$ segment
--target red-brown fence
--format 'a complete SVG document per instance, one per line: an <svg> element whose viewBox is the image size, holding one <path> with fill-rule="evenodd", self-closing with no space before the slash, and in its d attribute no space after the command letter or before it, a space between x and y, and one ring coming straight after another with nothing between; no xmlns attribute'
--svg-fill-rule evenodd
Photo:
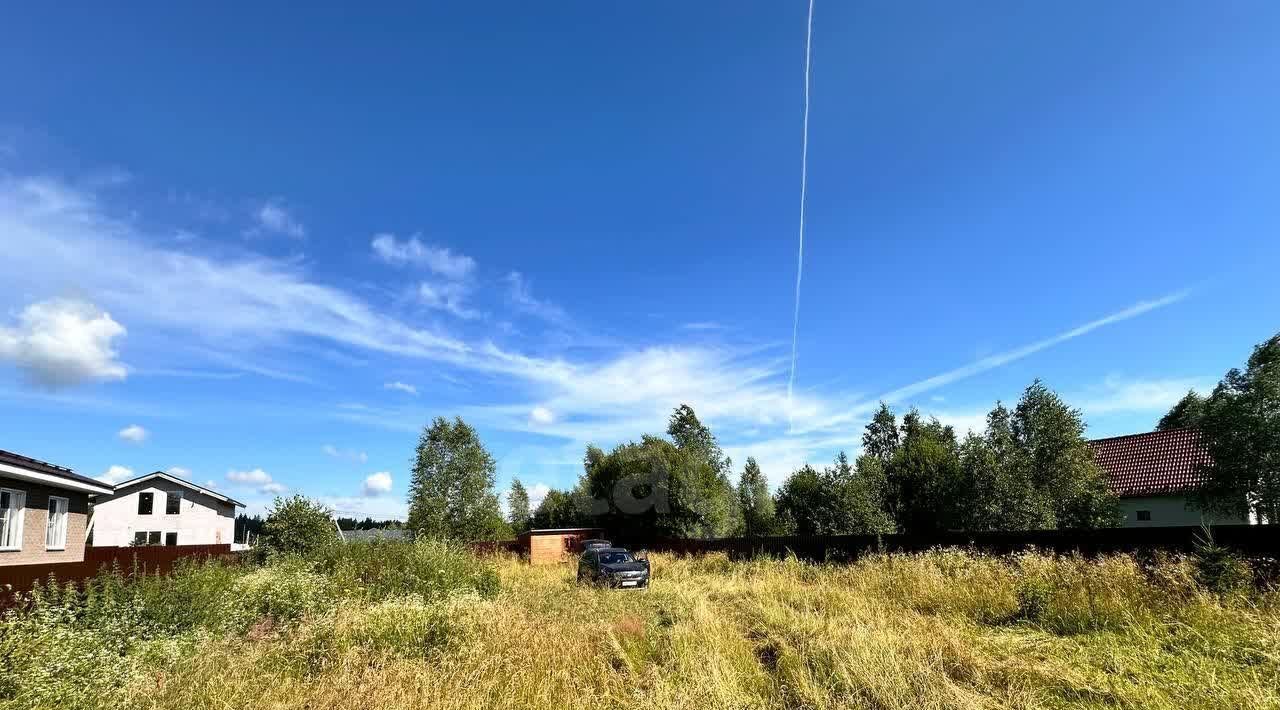
<svg viewBox="0 0 1280 710"><path fill-rule="evenodd" d="M36 580L47 580L51 573L61 585L67 581L80 582L96 575L102 569L117 566L123 574L141 573L154 574L167 574L180 559L217 557L227 559L236 559L228 544L216 545L113 547L86 547L85 559L81 562L47 563L24 565L0 566L0 587L7 585L14 591L21 592L30 590Z"/></svg>

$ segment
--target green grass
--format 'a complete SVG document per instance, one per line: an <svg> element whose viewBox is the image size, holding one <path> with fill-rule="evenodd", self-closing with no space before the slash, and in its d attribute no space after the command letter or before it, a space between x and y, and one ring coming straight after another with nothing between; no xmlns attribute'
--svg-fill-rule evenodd
<svg viewBox="0 0 1280 710"><path fill-rule="evenodd" d="M1145 569L1124 555L1094 561L1033 555L999 558L950 551L869 558L844 567L773 559L737 563L717 555L684 559L654 555L654 581L649 591L608 591L576 585L571 566L531 567L510 557L479 561L453 549L391 546L352 548L312 563L281 561L260 569L190 568L173 580L152 580L120 590L96 612L61 599L5 621L0 631L0 707L218 708L928 708L1195 708L1280 707L1280 601L1274 593L1206 591L1189 561L1169 559ZM193 622L180 622L177 605L201 604Z"/></svg>

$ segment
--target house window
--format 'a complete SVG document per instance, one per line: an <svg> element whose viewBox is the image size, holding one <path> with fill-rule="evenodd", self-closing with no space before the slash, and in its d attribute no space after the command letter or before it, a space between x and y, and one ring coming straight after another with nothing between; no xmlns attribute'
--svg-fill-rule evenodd
<svg viewBox="0 0 1280 710"><path fill-rule="evenodd" d="M149 531L147 534L147 545L161 545L161 531Z"/></svg>
<svg viewBox="0 0 1280 710"><path fill-rule="evenodd" d="M169 532L165 534L165 546L176 546L177 544L178 534L175 532Z"/></svg>
<svg viewBox="0 0 1280 710"><path fill-rule="evenodd" d="M46 530L46 548L50 550L60 550L65 549L67 533L68 507L68 499L63 497L50 496L48 500L48 514Z"/></svg>
<svg viewBox="0 0 1280 710"><path fill-rule="evenodd" d="M154 494L151 492L144 492L139 494L137 515L151 515L153 511L153 504Z"/></svg>
<svg viewBox="0 0 1280 710"><path fill-rule="evenodd" d="M23 519L23 510L25 506L25 492L11 489L0 489L0 550L21 550Z"/></svg>
<svg viewBox="0 0 1280 710"><path fill-rule="evenodd" d="M134 533L133 545L138 546L142 546L146 544L147 538L147 533L144 531L140 531Z"/></svg>
<svg viewBox="0 0 1280 710"><path fill-rule="evenodd" d="M168 515L175 515L180 513L180 504L182 500L182 492L167 492L165 514Z"/></svg>
<svg viewBox="0 0 1280 710"><path fill-rule="evenodd" d="M1136 520L1141 521L1151 521L1151 510L1136 510Z"/></svg>

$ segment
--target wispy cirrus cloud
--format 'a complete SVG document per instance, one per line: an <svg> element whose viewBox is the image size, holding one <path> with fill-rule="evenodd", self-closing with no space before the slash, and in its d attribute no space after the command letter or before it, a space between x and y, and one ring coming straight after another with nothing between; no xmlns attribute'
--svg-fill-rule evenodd
<svg viewBox="0 0 1280 710"><path fill-rule="evenodd" d="M416 386L398 381L383 384L383 388L387 390L398 391L411 395L416 396L420 393L419 392Z"/></svg>
<svg viewBox="0 0 1280 710"><path fill-rule="evenodd" d="M511 271L505 278L508 289L508 299L515 309L523 313L557 324L564 324L569 320L565 311L559 306L549 301L537 298L533 295L531 286L523 274L517 271Z"/></svg>
<svg viewBox="0 0 1280 710"><path fill-rule="evenodd" d="M363 463L368 461L368 455L366 452L353 449L342 449L331 444L326 444L321 447L322 453L332 458L349 461Z"/></svg>
<svg viewBox="0 0 1280 710"><path fill-rule="evenodd" d="M469 256L454 252L448 248L424 243L415 235L405 240L398 240L393 234L384 233L375 235L370 244L376 257L386 263L394 265L414 265L421 266L436 274L449 280L458 281L468 278L476 268L476 261Z"/></svg>
<svg viewBox="0 0 1280 710"><path fill-rule="evenodd" d="M245 358L286 344L294 351L324 347L435 363L459 375L501 385L474 396L461 413L479 425L543 437L556 460L574 458L564 452L591 440L605 445L664 430L672 407L688 402L718 432L737 460L752 454L777 466L829 455L831 447L852 447L858 442L862 420L880 399L899 403L989 371L1097 330L1176 303L1185 292L1139 303L1049 337L967 363L868 398L864 392L799 390L789 400L786 389L787 357L776 348L678 343L626 343L603 348L589 358L530 354L435 325L422 326L367 297L320 281L300 264L250 253L202 252L200 242L177 244L166 236L143 233L134 221L117 219L97 195L48 178L0 178L0 233L5 234L12 294L37 293L37 297L71 283L103 312L155 337L180 338L204 358L238 370L252 366ZM475 260L416 240L374 239L374 256L394 264L417 264L446 281L471 277ZM415 429L434 412L406 403L391 408L336 409L324 413L397 429ZM557 324L569 320L563 308L537 297L521 272L510 272L505 280L508 301L516 309ZM228 475L228 481L264 489L275 480L240 481ZM416 394L414 385L386 383L399 391Z"/></svg>
<svg viewBox="0 0 1280 710"><path fill-rule="evenodd" d="M264 202L253 210L254 225L249 232L250 236L267 233L283 235L295 239L303 239L307 233L306 228L278 198Z"/></svg>

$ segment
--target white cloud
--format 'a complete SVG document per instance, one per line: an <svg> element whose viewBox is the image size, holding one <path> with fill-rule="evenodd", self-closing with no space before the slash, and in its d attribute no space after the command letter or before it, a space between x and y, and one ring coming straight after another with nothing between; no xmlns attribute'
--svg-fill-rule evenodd
<svg viewBox="0 0 1280 710"><path fill-rule="evenodd" d="M0 327L0 359L11 361L33 382L52 388L65 387L91 380L123 380L128 370L118 361L113 342L127 331L108 314L87 301L68 299L58 299L31 303L20 313L16 327Z"/></svg>
<svg viewBox="0 0 1280 710"><path fill-rule="evenodd" d="M190 470L186 468L178 466L172 466L165 471L169 474L183 478L190 478L191 474Z"/></svg>
<svg viewBox="0 0 1280 710"><path fill-rule="evenodd" d="M261 468L254 468L256 469L240 471L234 470L229 471L226 475L227 480L233 482L243 484L258 485L267 484L272 482L272 477Z"/></svg>
<svg viewBox="0 0 1280 710"><path fill-rule="evenodd" d="M713 331L726 329L726 326L715 322L691 322L680 325L681 329L693 331Z"/></svg>
<svg viewBox="0 0 1280 710"><path fill-rule="evenodd" d="M900 402L918 395L999 367L1024 358L1059 344L1079 337L1099 328L1121 322L1180 301L1188 295L1189 291L1182 291L1150 301L1143 301L1121 310L1050 337L1011 350L981 358L971 363L887 392L873 399L865 401L844 414L822 423L827 427L849 422L875 409L880 401L891 403Z"/></svg>
<svg viewBox="0 0 1280 710"><path fill-rule="evenodd" d="M469 289L465 284L456 282L450 283L432 283L424 281L420 283L417 292L418 299L426 307L447 312L457 317L468 320L480 317L480 312L465 306L464 302Z"/></svg>
<svg viewBox="0 0 1280 710"><path fill-rule="evenodd" d="M530 413L530 422L536 424L551 424L555 419L554 413L549 409L542 406L535 406Z"/></svg>
<svg viewBox="0 0 1280 710"><path fill-rule="evenodd" d="M118 432L118 437L125 441L133 443L142 443L148 438L149 432L140 425L134 424L124 428Z"/></svg>
<svg viewBox="0 0 1280 710"><path fill-rule="evenodd" d="M366 452L351 449L349 450L341 449L331 444L326 444L321 447L322 452L333 458L359 462L367 462L368 456Z"/></svg>
<svg viewBox="0 0 1280 710"><path fill-rule="evenodd" d="M508 299L517 310L553 323L565 323L568 319L567 315L562 308L549 301L539 299L533 296L530 285L519 271L512 271L505 278L508 285Z"/></svg>
<svg viewBox="0 0 1280 710"><path fill-rule="evenodd" d="M496 384L503 400L477 403L461 413L471 422L494 430L529 431L558 440L551 449L558 456L590 440L605 446L649 432L662 432L672 408L685 401L719 434L740 465L743 454L757 452L782 466L812 458L824 463L834 447L854 448L860 437L860 425L881 398L891 402L913 401L922 394L979 374L1114 323L1178 301L1184 293L1141 303L1052 337L970 363L872 397L863 392L797 389L790 401L786 395L787 358L773 348L661 344L627 347L612 343L588 357L525 354L433 326L419 327L379 309L359 294L320 283L298 263L245 254L231 255L179 250L168 236L140 231L135 220L118 220L94 195L50 179L0 178L0 221L10 282L0 297L40 298L73 287L152 338L180 339L202 353L227 353L247 368L246 358L283 347L302 350L317 341L344 349L427 360L466 375L480 374ZM475 262L451 252L432 267L426 251L386 235L380 256L396 263L422 263L442 278L470 276ZM410 429L430 414L406 402L393 407L332 408L325 413L397 429ZM568 318L558 306L535 298L521 273L507 275L508 298L516 308L557 322ZM532 421L535 406L555 413L544 425ZM181 249L209 247L200 241Z"/></svg>
<svg viewBox="0 0 1280 710"><path fill-rule="evenodd" d="M254 213L256 224L255 230L259 232L267 232L285 235L297 239L306 237L306 228L277 200L269 200L256 209Z"/></svg>
<svg viewBox="0 0 1280 710"><path fill-rule="evenodd" d="M105 472L97 477L97 480L113 484L132 478L134 474L132 469L121 465L111 465Z"/></svg>
<svg viewBox="0 0 1280 710"><path fill-rule="evenodd" d="M273 480L272 476L259 467L251 470L230 470L226 475L227 480L242 487L256 489L261 495L278 495L289 489L283 484Z"/></svg>
<svg viewBox="0 0 1280 710"><path fill-rule="evenodd" d="M210 479L205 481L204 487L211 489L218 489L218 483Z"/></svg>
<svg viewBox="0 0 1280 710"><path fill-rule="evenodd" d="M417 386L397 381L384 384L384 389L404 392L417 397L418 393Z"/></svg>
<svg viewBox="0 0 1280 710"><path fill-rule="evenodd" d="M1091 388L1066 399L1071 404L1079 408L1087 415L1104 415L1125 412L1160 412L1168 410L1192 388L1202 393L1212 390L1215 381L1210 378L1183 378L1126 380L1114 375L1106 378L1101 386Z"/></svg>
<svg viewBox="0 0 1280 710"><path fill-rule="evenodd" d="M375 497L390 492L393 485L391 473L383 471L374 473L368 476L365 480L363 486L363 495L367 497Z"/></svg>
<svg viewBox="0 0 1280 710"><path fill-rule="evenodd" d="M421 242L416 235L404 241L398 241L394 235L383 233L375 236L371 243L375 255L384 262L395 265L419 265L447 279L458 281L467 278L475 269L475 261L471 257L461 254L457 254L445 247L439 247Z"/></svg>
<svg viewBox="0 0 1280 710"><path fill-rule="evenodd" d="M544 483L540 482L526 487L526 491L529 497L530 507L531 511L535 510L542 502L550 491L551 487Z"/></svg>

